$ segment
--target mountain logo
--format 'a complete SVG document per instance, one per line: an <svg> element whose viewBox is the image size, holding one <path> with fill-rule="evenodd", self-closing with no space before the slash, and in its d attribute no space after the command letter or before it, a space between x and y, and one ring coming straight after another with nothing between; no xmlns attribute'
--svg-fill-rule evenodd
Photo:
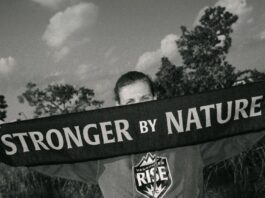
<svg viewBox="0 0 265 198"><path fill-rule="evenodd" d="M172 182L172 179L170 171L166 157L161 157L147 153L135 167L133 167L136 187L137 192L143 195L147 198L163 198L166 193L171 186Z"/></svg>

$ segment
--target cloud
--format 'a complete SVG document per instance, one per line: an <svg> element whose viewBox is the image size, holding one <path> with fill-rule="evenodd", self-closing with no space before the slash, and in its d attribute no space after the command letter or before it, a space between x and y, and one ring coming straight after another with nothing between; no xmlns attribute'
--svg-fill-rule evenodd
<svg viewBox="0 0 265 198"><path fill-rule="evenodd" d="M165 56L169 58L170 59L174 59L176 56L178 52L178 51L177 47L176 42L179 38L177 35L173 34L170 34L165 37L165 38L161 40L161 48L162 56Z"/></svg>
<svg viewBox="0 0 265 198"><path fill-rule="evenodd" d="M71 49L78 43L83 43L76 40L73 36L76 35L86 28L89 28L96 22L98 14L98 7L92 3L80 3L75 5L74 5L67 8L63 11L58 12L53 16L51 18L42 37L43 40L47 45L53 51L54 57L57 62L61 60L70 53ZM88 41L91 39L87 37L83 39L79 38L78 40L84 41L84 40Z"/></svg>
<svg viewBox="0 0 265 198"><path fill-rule="evenodd" d="M247 0L232 0L234 1L228 0L220 0L214 5L219 6L226 7L226 8L228 11L238 15L239 16L245 15L252 11L253 9L252 7L247 5Z"/></svg>
<svg viewBox="0 0 265 198"><path fill-rule="evenodd" d="M89 72L93 72L94 69L92 65L90 63L89 65L85 64L82 64L78 66L76 72L77 76L82 80L85 80L87 77Z"/></svg>
<svg viewBox="0 0 265 198"><path fill-rule="evenodd" d="M199 12L193 24L193 26L199 25L201 23L199 21L201 17L202 17L205 12L205 10L209 7L206 6L202 8Z"/></svg>
<svg viewBox="0 0 265 198"><path fill-rule="evenodd" d="M62 79L58 79L50 81L49 84L50 85L59 85L57 84L65 85L66 83L66 81L63 77Z"/></svg>
<svg viewBox="0 0 265 198"><path fill-rule="evenodd" d="M239 18L235 25L235 28L238 28L241 24L246 23L251 23L253 22L253 18L250 17L251 12L252 14L253 8L254 7L247 5L247 0L218 0L215 4L214 6L221 6L226 8L227 10L228 11L234 14L238 15ZM199 12L195 20L194 25L198 25L199 24L199 20L204 13L204 11L209 7L203 7Z"/></svg>
<svg viewBox="0 0 265 198"><path fill-rule="evenodd" d="M58 62L63 59L63 58L69 54L70 50L70 48L66 46L65 46L60 49L55 51L54 54L55 61Z"/></svg>
<svg viewBox="0 0 265 198"><path fill-rule="evenodd" d="M253 11L253 7L247 5L247 0L220 0L214 5L224 7L230 12L239 16L237 23L238 24L242 23L246 21L251 21L254 19L252 18L248 18L250 17L250 13Z"/></svg>
<svg viewBox="0 0 265 198"><path fill-rule="evenodd" d="M117 57L112 57L109 59L107 63L110 65L113 65L117 63L120 59L120 58L116 56Z"/></svg>
<svg viewBox="0 0 265 198"><path fill-rule="evenodd" d="M46 76L46 79L52 78L56 78L62 76L62 72L60 71L55 71L57 72L53 72Z"/></svg>
<svg viewBox="0 0 265 198"><path fill-rule="evenodd" d="M108 48L104 55L105 58L110 58L114 52L116 48L115 46L110 46L112 47Z"/></svg>
<svg viewBox="0 0 265 198"><path fill-rule="evenodd" d="M101 94L105 93L106 92L110 91L112 92L113 87L112 87L113 85L111 84L109 79L102 79L97 83L95 84L94 89L96 91Z"/></svg>
<svg viewBox="0 0 265 198"><path fill-rule="evenodd" d="M265 40L265 31L264 31L260 33L260 38L261 40Z"/></svg>
<svg viewBox="0 0 265 198"><path fill-rule="evenodd" d="M43 84L48 84L46 83L53 84L65 84L65 78L64 80L65 74L65 72L59 71L54 71L49 74L45 76L44 75Z"/></svg>
<svg viewBox="0 0 265 198"><path fill-rule="evenodd" d="M11 56L4 58L0 58L0 74L4 74L4 75L8 74L13 71L13 70L16 65L17 64L15 59L12 57Z"/></svg>
<svg viewBox="0 0 265 198"><path fill-rule="evenodd" d="M32 1L41 5L42 6L54 9L56 9L59 5L60 4L65 1L63 0L32 0Z"/></svg>
<svg viewBox="0 0 265 198"><path fill-rule="evenodd" d="M170 34L166 36L161 40L160 48L154 51L149 51L144 53L139 57L138 62L136 66L136 70L145 70L151 67L159 65L162 57L165 56L169 58L169 60L173 61L177 56L178 55L178 51L177 47L176 42L179 38L177 35L173 34Z"/></svg>
<svg viewBox="0 0 265 198"><path fill-rule="evenodd" d="M83 28L87 26L93 25L96 20L98 12L98 8L92 3L79 3L79 4L69 7L64 11L62 12L58 12L51 18L49 23L44 33L42 39L46 42L48 46L53 47L59 47L63 45L64 43L69 37Z"/></svg>
<svg viewBox="0 0 265 198"><path fill-rule="evenodd" d="M112 65L118 62L120 59L119 57L115 55L115 53L116 47L114 46L110 46L112 47L108 48L104 55L105 61L106 61L108 65Z"/></svg>

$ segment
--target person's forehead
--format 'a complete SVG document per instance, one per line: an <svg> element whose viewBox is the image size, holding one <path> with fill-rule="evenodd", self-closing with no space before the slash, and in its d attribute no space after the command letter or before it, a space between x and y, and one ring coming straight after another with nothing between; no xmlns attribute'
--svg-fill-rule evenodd
<svg viewBox="0 0 265 198"><path fill-rule="evenodd" d="M120 88L119 95L122 96L127 95L125 96L132 94L152 94L150 86L146 81L142 80L139 80L124 86Z"/></svg>

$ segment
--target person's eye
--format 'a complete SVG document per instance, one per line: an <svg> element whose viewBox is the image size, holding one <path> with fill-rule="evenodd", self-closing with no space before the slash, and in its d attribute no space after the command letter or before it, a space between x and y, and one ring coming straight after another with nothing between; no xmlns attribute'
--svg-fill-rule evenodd
<svg viewBox="0 0 265 198"><path fill-rule="evenodd" d="M143 96L141 100L144 101L148 101L152 100L152 96L148 95L147 96Z"/></svg>
<svg viewBox="0 0 265 198"><path fill-rule="evenodd" d="M133 104L136 102L133 100L128 100L126 103L126 105Z"/></svg>

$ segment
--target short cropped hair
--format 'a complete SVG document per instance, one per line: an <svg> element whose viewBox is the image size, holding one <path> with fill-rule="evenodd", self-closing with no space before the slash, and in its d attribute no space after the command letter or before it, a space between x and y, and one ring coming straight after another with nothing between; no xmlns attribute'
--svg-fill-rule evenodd
<svg viewBox="0 0 265 198"><path fill-rule="evenodd" d="M130 71L120 76L120 77L117 81L115 86L114 91L115 100L120 103L120 97L119 93L121 88L128 85L132 84L137 81L142 81L146 82L149 86L152 94L155 95L155 91L154 84L150 77L147 75L141 72L135 71Z"/></svg>

